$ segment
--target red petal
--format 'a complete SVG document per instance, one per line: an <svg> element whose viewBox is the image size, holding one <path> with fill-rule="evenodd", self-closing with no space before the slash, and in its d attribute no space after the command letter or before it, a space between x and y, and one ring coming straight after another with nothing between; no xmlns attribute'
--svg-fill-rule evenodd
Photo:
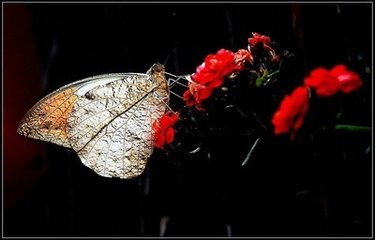
<svg viewBox="0 0 375 240"><path fill-rule="evenodd" d="M339 88L340 91L344 93L348 93L352 91L356 90L363 85L363 83L357 73L350 71L346 68L346 66L341 64L334 67L330 72L332 76L336 77Z"/></svg>
<svg viewBox="0 0 375 240"><path fill-rule="evenodd" d="M157 134L155 135L154 146L162 150L164 149L164 145L165 139L163 135L161 134Z"/></svg>
<svg viewBox="0 0 375 240"><path fill-rule="evenodd" d="M174 135L175 133L173 128L168 128L166 132L165 133L165 143L169 144L173 141L174 137Z"/></svg>
<svg viewBox="0 0 375 240"><path fill-rule="evenodd" d="M275 112L275 113L272 119L272 123L274 126L274 133L277 135L281 134L286 133L289 131L289 125L284 123L284 119L282 111L278 110L280 111Z"/></svg>
<svg viewBox="0 0 375 240"><path fill-rule="evenodd" d="M188 107L195 105L196 103L194 96L192 94L189 89L185 91L183 95L183 99L185 102L186 106L190 106Z"/></svg>
<svg viewBox="0 0 375 240"><path fill-rule="evenodd" d="M173 112L170 113L171 125L174 125L179 119L179 114L177 113L171 113Z"/></svg>
<svg viewBox="0 0 375 240"><path fill-rule="evenodd" d="M214 79L210 82L207 84L206 85L207 87L212 88L217 88L222 85L222 84L224 80L224 78L218 78Z"/></svg>
<svg viewBox="0 0 375 240"><path fill-rule="evenodd" d="M204 100L208 98L209 98L212 93L213 89L208 87L204 87L204 86L197 89L195 96L195 98L198 103L200 103Z"/></svg>
<svg viewBox="0 0 375 240"><path fill-rule="evenodd" d="M351 72L345 76L339 76L338 79L339 84L340 88L340 91L344 93L349 93L356 90L362 86L363 84L363 83L358 74Z"/></svg>
<svg viewBox="0 0 375 240"><path fill-rule="evenodd" d="M261 43L265 46L263 47L270 47L268 46L267 46L271 41L269 37L267 36L256 33L253 33L253 38L248 38L248 41L251 46L254 46L260 43Z"/></svg>
<svg viewBox="0 0 375 240"><path fill-rule="evenodd" d="M346 67L345 65L341 64L340 65L336 65L335 67L330 70L330 74L335 77L337 77L343 74L345 74L349 72L349 71Z"/></svg>
<svg viewBox="0 0 375 240"><path fill-rule="evenodd" d="M305 116L307 112L309 106L308 101L309 100L308 91L305 87L297 87L290 96L286 96L283 100L279 108L272 118L272 122L274 126L274 133L276 134L291 133L291 137L293 141L294 136L303 124Z"/></svg>
<svg viewBox="0 0 375 240"><path fill-rule="evenodd" d="M163 115L160 120L160 125L162 130L164 130L168 128L170 124L171 120L169 116L167 115Z"/></svg>
<svg viewBox="0 0 375 240"><path fill-rule="evenodd" d="M192 76L193 80L200 84L216 88L222 84L222 79L234 70L236 66L234 63L234 53L228 50L221 49L215 54L210 54L206 56L204 63L203 63L197 67L196 72ZM194 96L194 92L192 91L192 92Z"/></svg>
<svg viewBox="0 0 375 240"><path fill-rule="evenodd" d="M215 70L205 69L201 71L201 72L193 74L193 78L197 83L202 84L206 84L210 82L218 76L218 75Z"/></svg>
<svg viewBox="0 0 375 240"><path fill-rule="evenodd" d="M314 89L318 96L325 97L332 96L338 92L339 90L339 85L336 77L332 75L329 71L323 68L318 68L312 71L311 70L310 76L306 77L304 81L305 85L313 89Z"/></svg>

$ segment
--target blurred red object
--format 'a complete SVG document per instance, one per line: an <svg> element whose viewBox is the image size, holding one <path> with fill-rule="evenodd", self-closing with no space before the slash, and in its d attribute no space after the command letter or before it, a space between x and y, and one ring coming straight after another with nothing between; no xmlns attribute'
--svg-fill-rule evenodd
<svg viewBox="0 0 375 240"><path fill-rule="evenodd" d="M5 209L9 209L26 196L31 191L37 180L45 170L45 165L42 159L42 143L19 136L16 131L19 122L23 116L41 96L41 74L40 63L37 57L37 50L32 30L31 17L26 6L21 4L8 4L3 5L4 20L3 25L4 42L3 43L3 102L3 169L4 205Z"/></svg>

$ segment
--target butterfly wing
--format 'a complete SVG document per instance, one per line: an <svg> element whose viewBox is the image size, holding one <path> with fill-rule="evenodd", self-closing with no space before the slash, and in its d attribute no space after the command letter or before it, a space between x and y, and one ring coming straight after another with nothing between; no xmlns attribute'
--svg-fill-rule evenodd
<svg viewBox="0 0 375 240"><path fill-rule="evenodd" d="M100 175L108 177L132 178L142 173L147 161L153 150L152 131L151 125L155 120L159 119L166 109L166 103L169 97L168 91L150 79L153 75L130 73L128 74L116 74L104 75L82 80L62 88L49 95L36 104L26 115L19 128L18 132L26 136L73 148L78 154L82 162Z"/></svg>
<svg viewBox="0 0 375 240"><path fill-rule="evenodd" d="M122 78L124 74L108 74L87 78L65 86L53 92L42 99L38 102L25 114L18 127L17 132L24 136L49 142L66 147L71 148L70 144L66 134L67 121L78 98L77 93L78 90L99 82L113 81Z"/></svg>
<svg viewBox="0 0 375 240"><path fill-rule="evenodd" d="M120 80L109 83L104 86L98 86L84 93L83 97L80 97L73 108L72 114L68 121L68 127L67 131L72 148L76 151L85 165L89 167L102 176L111 177L131 178L139 175L144 170L147 158L151 155L153 149L152 128L152 124L155 120L159 119L166 110L166 106L162 98L156 94L160 94L160 90L149 80L147 75L133 75ZM167 97L166 93L163 97Z"/></svg>

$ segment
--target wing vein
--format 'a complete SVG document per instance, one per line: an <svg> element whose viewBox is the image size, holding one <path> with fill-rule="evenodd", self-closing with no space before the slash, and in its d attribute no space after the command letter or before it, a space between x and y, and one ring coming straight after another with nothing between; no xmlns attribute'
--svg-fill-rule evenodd
<svg viewBox="0 0 375 240"><path fill-rule="evenodd" d="M151 93L152 93L157 86L154 86L143 96L134 103L131 105L121 113L116 116L113 118L104 126L86 143L83 147L78 150L76 150L77 153L81 151L84 147L92 141L101 131L103 129L116 119L116 118L120 116L138 103L146 97Z"/></svg>

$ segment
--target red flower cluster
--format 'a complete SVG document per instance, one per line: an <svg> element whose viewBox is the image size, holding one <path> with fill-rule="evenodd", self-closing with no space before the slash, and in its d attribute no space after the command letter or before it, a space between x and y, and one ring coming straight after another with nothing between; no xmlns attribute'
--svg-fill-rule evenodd
<svg viewBox="0 0 375 240"><path fill-rule="evenodd" d="M234 60L234 53L228 50L221 49L215 54L210 54L206 57L204 62L196 68L196 73L194 73L192 77L194 81L207 87L216 88L220 86L224 80L224 77L233 71L235 67Z"/></svg>
<svg viewBox="0 0 375 240"><path fill-rule="evenodd" d="M173 142L175 132L173 128L174 124L178 121L179 117L177 113L167 112L161 117L159 122L154 122L152 127L154 135L154 143L155 147L156 147L163 150L165 144L169 144Z"/></svg>
<svg viewBox="0 0 375 240"><path fill-rule="evenodd" d="M192 76L193 82L189 82L189 88L183 95L184 100L187 106L192 106L197 104L201 104L203 100L207 99L211 94L214 89L219 87L223 82L225 77L234 70L236 66L234 63L234 53L228 50L221 49L215 54L209 54L201 65L197 67L196 72Z"/></svg>
<svg viewBox="0 0 375 240"><path fill-rule="evenodd" d="M309 76L305 78L304 83L307 86L315 90L316 94L321 97L325 97L332 96L338 92L347 93L356 90L364 84L357 73L348 70L345 65L338 65L331 69L330 71L324 68L318 68L312 71Z"/></svg>
<svg viewBox="0 0 375 240"><path fill-rule="evenodd" d="M272 121L275 134L291 133L291 139L293 139L297 130L302 126L309 105L308 100L308 88L314 89L318 97L329 97L339 92L348 93L356 90L364 84L357 73L350 71L343 65L337 65L330 71L323 68L318 68L312 71L309 76L305 78L304 82L305 86L296 88L291 96L286 96L282 102L280 108L274 115Z"/></svg>
<svg viewBox="0 0 375 240"><path fill-rule="evenodd" d="M234 58L235 70L240 71L242 71L244 68L245 63L248 62L252 63L253 61L253 57L249 51L244 49L240 49L235 53Z"/></svg>
<svg viewBox="0 0 375 240"><path fill-rule="evenodd" d="M214 89L215 89L221 86L226 76L235 71L243 70L246 61L252 62L252 57L249 51L241 49L236 53L224 49L220 49L216 54L209 54L201 65L197 67L196 72L192 76L193 81L189 83L189 89L183 94L183 98L187 106L200 105L202 101L210 97Z"/></svg>
<svg viewBox="0 0 375 240"><path fill-rule="evenodd" d="M307 87L297 87L290 96L286 96L283 100L279 108L276 112L273 117L272 122L274 126L274 131L276 135L280 134L289 133L291 134L291 139L293 140L296 133L302 125L309 106L309 93Z"/></svg>
<svg viewBox="0 0 375 240"><path fill-rule="evenodd" d="M269 51L273 51L273 50L269 45L271 41L269 37L264 35L259 34L255 32L256 33L252 33L253 35L253 37L252 38L248 38L248 42L250 46L250 47L254 47L258 45L264 46L263 47L263 48Z"/></svg>

